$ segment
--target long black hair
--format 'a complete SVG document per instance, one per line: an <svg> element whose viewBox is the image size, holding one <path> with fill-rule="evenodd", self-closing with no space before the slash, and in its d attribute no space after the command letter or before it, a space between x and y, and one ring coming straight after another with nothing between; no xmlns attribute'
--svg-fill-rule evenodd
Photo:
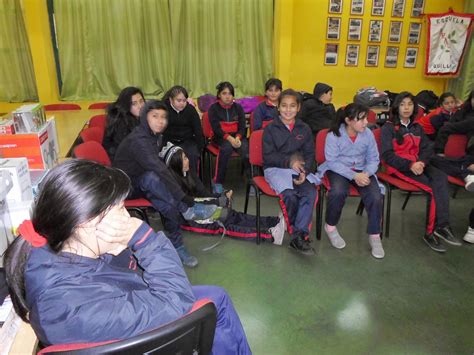
<svg viewBox="0 0 474 355"><path fill-rule="evenodd" d="M417 102L415 96L411 93L407 91L403 91L396 96L392 104L391 109L391 120L394 125L400 125L400 118L399 109L400 105L405 98L409 98L412 100L414 108L411 116L409 121L414 122L414 120L417 116L418 111L418 107ZM403 134L400 130L397 130L395 136L398 144L402 144L404 139Z"/></svg>
<svg viewBox="0 0 474 355"><path fill-rule="evenodd" d="M196 197L197 190L196 187L196 183L190 171L185 176L183 173L183 156L184 152L182 149L178 149L172 156L169 161L169 169L171 173L179 184L185 193L190 196Z"/></svg>
<svg viewBox="0 0 474 355"><path fill-rule="evenodd" d="M47 175L43 184L33 211L32 223L36 232L46 238L49 248L56 253L61 251L65 241L75 234L75 229L79 225L105 213L110 207L119 203L125 199L130 189L130 180L124 172L118 169L107 167L91 161L73 159L65 162L52 169ZM28 316L29 309L26 303L26 295L24 277L25 268L32 246L25 239L18 237L8 248L5 255L5 272L10 295L16 312L23 320L28 322Z"/></svg>
<svg viewBox="0 0 474 355"><path fill-rule="evenodd" d="M347 125L345 120L347 117L350 121L354 120L358 121L367 117L368 115L369 109L367 106L355 103L352 103L340 108L339 108L336 114L336 118L333 122L329 132L333 132L336 136L340 137L339 129L341 124Z"/></svg>
<svg viewBox="0 0 474 355"><path fill-rule="evenodd" d="M115 127L119 124L125 124L128 128L132 129L136 126L137 118L132 115L130 111L132 103L132 97L137 94L140 94L144 100L144 95L140 88L134 87L125 87L120 93L116 101L110 104L106 109L107 113L107 126L113 131Z"/></svg>

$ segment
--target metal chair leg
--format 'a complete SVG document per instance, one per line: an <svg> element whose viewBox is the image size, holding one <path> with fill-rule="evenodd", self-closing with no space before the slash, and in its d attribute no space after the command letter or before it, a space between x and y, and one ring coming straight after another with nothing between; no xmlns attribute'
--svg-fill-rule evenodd
<svg viewBox="0 0 474 355"><path fill-rule="evenodd" d="M406 204L407 206L408 201L411 196L411 192L408 192L408 193L402 206L402 210L405 210Z"/></svg>

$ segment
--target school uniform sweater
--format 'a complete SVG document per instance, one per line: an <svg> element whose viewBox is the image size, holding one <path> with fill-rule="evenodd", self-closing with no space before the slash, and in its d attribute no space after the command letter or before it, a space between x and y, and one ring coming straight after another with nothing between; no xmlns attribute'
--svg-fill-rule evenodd
<svg viewBox="0 0 474 355"><path fill-rule="evenodd" d="M252 131L258 130L263 128L263 123L267 121L271 121L279 118L279 113L277 107L267 100L265 100L259 104L253 112L253 124Z"/></svg>
<svg viewBox="0 0 474 355"><path fill-rule="evenodd" d="M246 122L244 110L240 104L234 102L230 105L224 105L219 101L209 107L208 115L210 124L214 133L214 140L219 146L224 141L225 141L229 134L236 137L242 138L246 136ZM227 132L222 128L221 123L236 123L236 133L231 133Z"/></svg>
<svg viewBox="0 0 474 355"><path fill-rule="evenodd" d="M438 108L432 111L427 115L420 118L418 122L422 127L425 133L429 136L434 138L439 130L445 123L449 121L453 114L453 113L443 109L442 107L438 107Z"/></svg>

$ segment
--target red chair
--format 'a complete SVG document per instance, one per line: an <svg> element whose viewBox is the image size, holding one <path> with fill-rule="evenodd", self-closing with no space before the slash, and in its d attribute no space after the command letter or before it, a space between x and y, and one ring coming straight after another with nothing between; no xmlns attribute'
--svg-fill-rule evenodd
<svg viewBox="0 0 474 355"><path fill-rule="evenodd" d="M108 341L97 343L66 344L49 346L41 350L38 354L42 355L47 354L61 355L70 354L80 355L91 354L193 354L209 354L212 348L217 319L217 313L215 305L209 299L204 299L195 302L192 309L186 314L180 318L174 321L155 329L128 339Z"/></svg>
<svg viewBox="0 0 474 355"><path fill-rule="evenodd" d="M377 122L377 115L374 111L370 110L369 109L367 118L369 126L375 126Z"/></svg>
<svg viewBox="0 0 474 355"><path fill-rule="evenodd" d="M468 137L465 135L453 134L448 137L448 140L445 146L444 153L447 158L460 158L466 155L466 150L468 143ZM457 177L453 176L448 176L448 182L455 186L455 189L452 197L455 198L459 187L465 187L465 182L461 179Z"/></svg>
<svg viewBox="0 0 474 355"><path fill-rule="evenodd" d="M44 106L45 111L52 111L71 110L81 110L81 108L79 105L75 104L50 104Z"/></svg>
<svg viewBox="0 0 474 355"><path fill-rule="evenodd" d="M80 159L84 159L91 160L106 166L113 166L107 153L101 144L95 141L88 141L78 145L74 149L74 157ZM127 210L137 213L140 217L142 219L149 224L149 220L147 212L147 208L153 208L151 202L143 198L137 199L128 199L124 201L124 205Z"/></svg>
<svg viewBox="0 0 474 355"><path fill-rule="evenodd" d="M103 140L104 134L104 129L100 127L89 127L91 128L87 128L83 129L80 133L80 136L83 141L83 142L94 141L100 143L101 145Z"/></svg>
<svg viewBox="0 0 474 355"><path fill-rule="evenodd" d="M110 103L108 102L97 102L99 103L94 103L89 105L88 109L106 109L107 107Z"/></svg>
<svg viewBox="0 0 474 355"><path fill-rule="evenodd" d="M105 132L107 121L107 116L104 114L100 114L102 115L96 115L94 116L89 120L88 127L99 127L103 129Z"/></svg>

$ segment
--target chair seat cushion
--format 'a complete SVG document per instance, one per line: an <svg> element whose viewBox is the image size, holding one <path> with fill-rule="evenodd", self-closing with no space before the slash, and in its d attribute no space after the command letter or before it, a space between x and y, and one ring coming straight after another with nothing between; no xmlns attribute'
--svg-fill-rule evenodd
<svg viewBox="0 0 474 355"><path fill-rule="evenodd" d="M276 197L278 196L275 192L270 186L263 176L257 176L252 179L255 185L265 194L271 196Z"/></svg>
<svg viewBox="0 0 474 355"><path fill-rule="evenodd" d="M379 172L378 171L377 176L381 181L386 182L391 185L394 186L399 189L411 192L417 192L421 191L419 188L412 184L396 177L383 172Z"/></svg>
<svg viewBox="0 0 474 355"><path fill-rule="evenodd" d="M461 179L453 176L448 176L448 182L450 183L458 186L463 187L465 186L465 182Z"/></svg>

